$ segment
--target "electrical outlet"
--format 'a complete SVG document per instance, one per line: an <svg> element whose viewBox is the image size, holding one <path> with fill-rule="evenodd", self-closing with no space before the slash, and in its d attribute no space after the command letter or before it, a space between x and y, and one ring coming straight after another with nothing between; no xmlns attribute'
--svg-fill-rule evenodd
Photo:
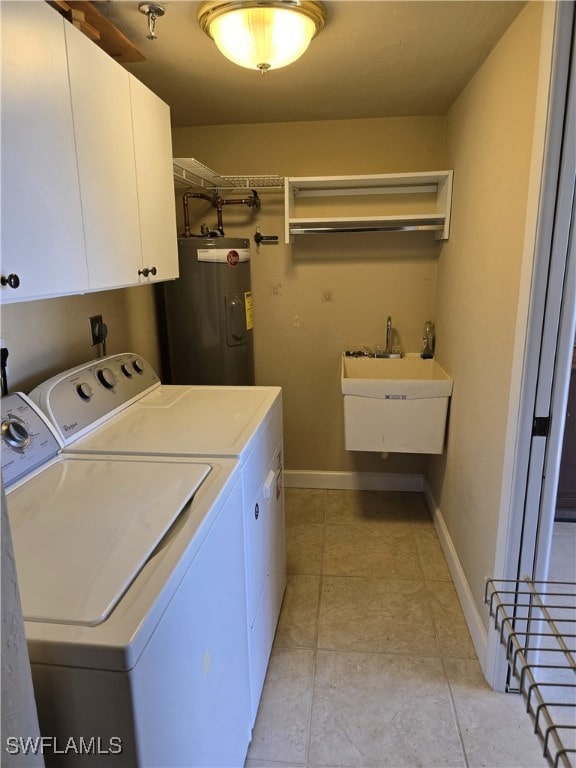
<svg viewBox="0 0 576 768"><path fill-rule="evenodd" d="M0 339L0 368L1 390L1 394L4 395L8 393L8 384L7 379L9 371L8 362L9 350L4 344L4 339Z"/></svg>
<svg viewBox="0 0 576 768"><path fill-rule="evenodd" d="M89 318L91 335L91 341L92 347L102 342L102 338L101 327L103 324L103 319L102 315L94 315Z"/></svg>
<svg viewBox="0 0 576 768"><path fill-rule="evenodd" d="M324 302L334 302L334 293L333 289L321 289L321 301Z"/></svg>

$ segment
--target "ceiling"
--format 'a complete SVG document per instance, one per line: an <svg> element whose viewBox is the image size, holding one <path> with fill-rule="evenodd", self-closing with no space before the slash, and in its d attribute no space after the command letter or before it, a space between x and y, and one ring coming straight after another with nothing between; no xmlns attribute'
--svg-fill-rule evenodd
<svg viewBox="0 0 576 768"><path fill-rule="evenodd" d="M197 24L198 2L183 0L159 0L166 13L156 21L157 40L147 40L148 20L138 9L139 0L108 0L94 5L139 48L147 60L124 65L171 106L172 122L175 127L213 125L445 114L525 4L520 0L501 2L497 0L335 0L326 2L328 22L300 60L285 68L263 74L238 67L225 59Z"/></svg>

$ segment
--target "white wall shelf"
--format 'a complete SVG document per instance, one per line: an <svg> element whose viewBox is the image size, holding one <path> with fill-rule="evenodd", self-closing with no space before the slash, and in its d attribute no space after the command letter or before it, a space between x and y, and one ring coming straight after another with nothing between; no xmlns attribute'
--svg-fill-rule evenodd
<svg viewBox="0 0 576 768"><path fill-rule="evenodd" d="M293 236L339 232L394 231L435 231L437 239L448 239L449 232L453 171L349 176L311 177L289 177L285 179L285 243L293 242Z"/></svg>

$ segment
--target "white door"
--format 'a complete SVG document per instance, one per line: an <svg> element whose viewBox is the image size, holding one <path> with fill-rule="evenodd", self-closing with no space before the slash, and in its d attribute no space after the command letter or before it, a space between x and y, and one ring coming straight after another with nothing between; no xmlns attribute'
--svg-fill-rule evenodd
<svg viewBox="0 0 576 768"><path fill-rule="evenodd" d="M521 395L521 413L518 431L509 543L502 578L514 579L527 576L534 581L547 579L570 373L576 324L576 232L575 228L576 162L576 56L572 46L575 32L575 9L573 3L559 3L555 34L554 69L548 120L545 163L541 191L537 243ZM493 686L503 691L508 670L502 652L498 651L498 632L490 634L490 652L495 660Z"/></svg>
<svg viewBox="0 0 576 768"><path fill-rule="evenodd" d="M539 215L539 260L540 275L534 289L531 330L533 357L538 350L538 364L534 380L525 382L524 389L531 389L533 412L522 534L518 559L518 576L527 575L536 580L547 578L571 366L576 322L576 232L575 228L576 166L576 60L572 50L572 58L566 57L566 66L555 95L557 111L552 117L547 151L548 161L544 177L541 211ZM564 19L560 33L567 43L574 34L574 4L565 4L572 13L572 20Z"/></svg>

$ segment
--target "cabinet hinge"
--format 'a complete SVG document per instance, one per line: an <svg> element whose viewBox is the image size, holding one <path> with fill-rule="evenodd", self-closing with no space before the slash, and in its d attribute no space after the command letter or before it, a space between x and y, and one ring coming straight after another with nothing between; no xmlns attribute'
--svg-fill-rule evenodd
<svg viewBox="0 0 576 768"><path fill-rule="evenodd" d="M548 437L550 424L550 417L546 416L547 417L534 417L533 421L532 436L535 437Z"/></svg>

